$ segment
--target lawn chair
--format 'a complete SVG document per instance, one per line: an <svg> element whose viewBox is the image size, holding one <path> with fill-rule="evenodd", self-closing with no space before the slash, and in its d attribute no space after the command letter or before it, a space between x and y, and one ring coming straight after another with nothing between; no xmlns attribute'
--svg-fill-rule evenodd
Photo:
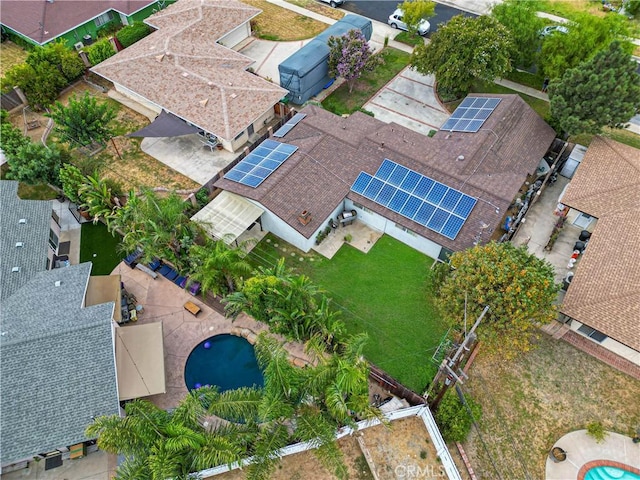
<svg viewBox="0 0 640 480"><path fill-rule="evenodd" d="M156 258L155 257L148 265L148 266L151 270L155 272L156 271L162 266L162 262L160 259Z"/></svg>
<svg viewBox="0 0 640 480"><path fill-rule="evenodd" d="M182 276L178 276L174 281L175 284L184 289L188 281L188 277Z"/></svg>
<svg viewBox="0 0 640 480"><path fill-rule="evenodd" d="M199 293L201 284L198 282L193 282L190 286L188 290L191 295L195 296Z"/></svg>

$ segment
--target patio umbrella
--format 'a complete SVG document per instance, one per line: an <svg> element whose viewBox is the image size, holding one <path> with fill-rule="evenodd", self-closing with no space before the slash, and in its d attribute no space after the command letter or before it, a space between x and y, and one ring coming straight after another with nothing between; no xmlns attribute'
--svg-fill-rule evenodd
<svg viewBox="0 0 640 480"><path fill-rule="evenodd" d="M127 134L126 136L133 137L173 137L197 133L201 130L194 126L190 125L182 119L166 111L162 110L161 112L151 124L135 132Z"/></svg>

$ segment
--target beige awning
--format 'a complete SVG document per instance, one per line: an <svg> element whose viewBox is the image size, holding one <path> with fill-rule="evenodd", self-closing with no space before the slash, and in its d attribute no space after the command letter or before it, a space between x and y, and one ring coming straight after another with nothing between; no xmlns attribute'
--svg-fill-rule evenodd
<svg viewBox="0 0 640 480"><path fill-rule="evenodd" d="M122 401L166 392L165 381L164 352L162 322L145 324L121 326L116 327L116 362L119 398Z"/></svg>
<svg viewBox="0 0 640 480"><path fill-rule="evenodd" d="M264 210L246 199L233 193L227 191L223 191L213 200L190 219L202 224L206 231L215 238L220 239L229 244L233 242L261 216Z"/></svg>

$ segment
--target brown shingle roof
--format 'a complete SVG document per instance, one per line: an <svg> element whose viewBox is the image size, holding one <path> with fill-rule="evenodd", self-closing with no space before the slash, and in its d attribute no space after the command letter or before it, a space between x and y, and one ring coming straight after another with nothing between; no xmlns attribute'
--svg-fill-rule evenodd
<svg viewBox="0 0 640 480"><path fill-rule="evenodd" d="M396 124L388 124L358 112L347 118L341 118L316 106L307 106L302 111L308 115L280 141L298 146L298 150L256 189L225 179L218 180L215 185L259 202L308 239L339 204L348 197L387 218L451 250L461 250L471 246L481 226L486 224L495 229L529 173L534 172L555 135L552 129L516 95L504 95L500 104L478 133L441 132L430 138ZM349 190L361 170L373 174L386 157L432 178L484 201L479 200L454 242ZM312 214L312 221L304 227L296 218L303 209ZM464 155L464 161L457 161L458 155ZM495 213L495 206L500 207L500 214Z"/></svg>
<svg viewBox="0 0 640 480"><path fill-rule="evenodd" d="M247 67L253 63L251 59L217 43L218 39L257 15L260 11L236 1L192 0L181 0L149 18L147 22L160 29L93 68L94 72L136 93L168 111L209 132L230 141L273 106L286 94L286 90L246 71Z"/></svg>
<svg viewBox="0 0 640 480"><path fill-rule="evenodd" d="M2 15L2 24L30 38L36 42L42 44L111 10L115 10L126 15L130 15L156 2L155 1L145 0L56 0L52 1L42 0L3 0L1 5Z"/></svg>
<svg viewBox="0 0 640 480"><path fill-rule="evenodd" d="M565 314L602 332L612 338L636 350L640 349L640 150L619 143L605 137L596 137L591 143L585 156L562 199L562 203L599 219L565 297L561 310Z"/></svg>

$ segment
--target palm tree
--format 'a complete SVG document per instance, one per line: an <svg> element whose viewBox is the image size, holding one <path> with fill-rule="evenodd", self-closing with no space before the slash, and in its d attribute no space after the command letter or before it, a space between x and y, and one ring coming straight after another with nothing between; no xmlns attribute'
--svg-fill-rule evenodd
<svg viewBox="0 0 640 480"><path fill-rule="evenodd" d="M235 292L238 285L242 282L243 278L252 272L252 266L246 259L246 254L240 249L231 248L222 241L216 241L206 238L204 245L192 245L189 254L192 267L190 276L192 280L200 281L203 292L210 292L216 295L221 295Z"/></svg>

